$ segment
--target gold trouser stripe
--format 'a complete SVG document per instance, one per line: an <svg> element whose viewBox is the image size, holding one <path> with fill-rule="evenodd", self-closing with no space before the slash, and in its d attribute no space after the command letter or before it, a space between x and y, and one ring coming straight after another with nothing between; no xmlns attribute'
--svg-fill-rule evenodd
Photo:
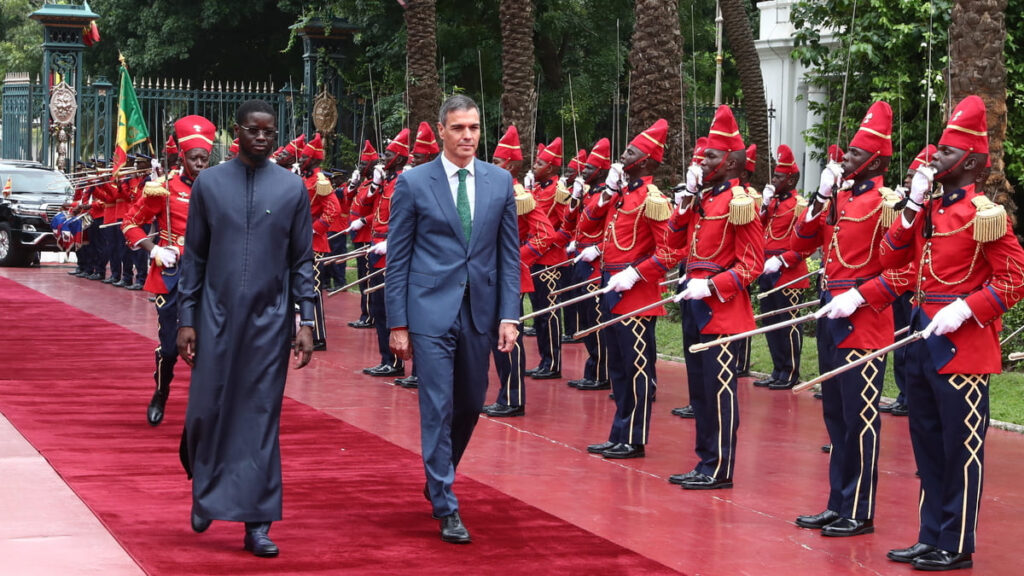
<svg viewBox="0 0 1024 576"><path fill-rule="evenodd" d="M646 383L642 417L644 422L648 422L649 399L650 387L645 370L647 366L645 333L646 327L639 317L634 317L623 322L629 327L633 335L634 365L634 372L632 380L632 390L634 398L634 407L630 416L629 439L629 444L638 444L634 440L635 419L637 415L637 409L640 405L638 393L638 379L640 384ZM647 427L644 426L640 444L647 444Z"/></svg>
<svg viewBox="0 0 1024 576"><path fill-rule="evenodd" d="M792 368L786 376L788 382L793 381L796 372L799 366L799 358L797 358L797 351L800 341L800 328L797 324L789 327L787 335L789 343L790 359L789 364ZM802 290L792 289L783 289L782 293L789 303L789 306L794 306L800 303ZM791 319L796 318L800 312L795 310L788 313Z"/></svg>
<svg viewBox="0 0 1024 576"><path fill-rule="evenodd" d="M963 421L969 432L968 436L964 441L964 447L968 450L969 455L962 468L964 492L961 496L962 504L960 534L957 553L963 552L964 542L968 530L967 521L967 508L969 499L974 501L974 524L970 529L976 532L981 495L983 472L983 464L979 455L983 448L984 442L979 432L985 422L985 417L979 412L978 407L982 399L982 393L979 386L986 386L988 382L988 375L978 375L954 374L949 377L948 382L955 389L959 391L967 388L963 398L970 410ZM971 468L973 464L977 469L977 482L972 487L971 476ZM967 496L973 491L973 499Z"/></svg>
<svg viewBox="0 0 1024 576"><path fill-rule="evenodd" d="M719 388L716 394L716 410L718 422L718 460L712 476L716 478L721 478L720 474L722 463L723 448L726 444L733 447L732 426L726 433L723 421L721 408L724 395L735 396L729 385L734 375L732 368L735 364L736 357L730 352L730 346L718 346L719 352L716 358L720 368L717 377ZM725 478L732 478L731 462L727 466ZM732 411L732 407L735 403L730 400L730 422L734 422L735 415Z"/></svg>
<svg viewBox="0 0 1024 576"><path fill-rule="evenodd" d="M548 355L552 360L552 364L549 370L556 371L560 370L560 356L556 358L557 352L556 347L560 347L560 340L561 336L558 318L559 310L548 313L548 321L546 325L549 346ZM558 302L557 296L552 294L558 287L558 281L561 276L560 271L556 269L544 273L540 275L540 280L544 282L547 288L547 293L548 307L555 306Z"/></svg>
<svg viewBox="0 0 1024 576"><path fill-rule="evenodd" d="M878 418L878 411L875 405L880 392L874 381L879 372L879 365L883 359L876 358L863 366L860 373L864 385L861 391L861 398L864 402L864 407L860 413L862 426L859 435L859 462L860 466L852 508L855 515L858 508L862 483L865 478L873 478L877 464L879 439L872 425ZM868 354L871 350L866 350L862 353L855 349L849 351L844 362L850 363ZM876 486L872 484L868 493L868 510L873 510L874 493ZM865 438L868 434L872 437L871 442L872 449L871 454L864 454Z"/></svg>

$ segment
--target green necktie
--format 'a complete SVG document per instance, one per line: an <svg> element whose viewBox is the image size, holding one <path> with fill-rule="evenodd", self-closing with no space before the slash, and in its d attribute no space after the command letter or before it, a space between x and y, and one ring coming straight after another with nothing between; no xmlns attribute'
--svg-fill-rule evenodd
<svg viewBox="0 0 1024 576"><path fill-rule="evenodd" d="M457 171L459 182L457 192L457 211L462 224L465 237L468 243L471 235L472 218L466 183L466 179L469 172L467 169L461 169Z"/></svg>

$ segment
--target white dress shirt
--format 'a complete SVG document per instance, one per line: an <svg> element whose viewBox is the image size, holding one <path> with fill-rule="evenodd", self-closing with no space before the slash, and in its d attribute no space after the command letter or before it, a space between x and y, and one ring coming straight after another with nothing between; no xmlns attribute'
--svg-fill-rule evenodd
<svg viewBox="0 0 1024 576"><path fill-rule="evenodd" d="M457 209L458 203L458 189L459 183L458 172L461 168L450 161L441 153L441 159L448 181L454 204ZM471 218L475 215L475 159L466 166L468 173L466 179L466 188L469 201Z"/></svg>

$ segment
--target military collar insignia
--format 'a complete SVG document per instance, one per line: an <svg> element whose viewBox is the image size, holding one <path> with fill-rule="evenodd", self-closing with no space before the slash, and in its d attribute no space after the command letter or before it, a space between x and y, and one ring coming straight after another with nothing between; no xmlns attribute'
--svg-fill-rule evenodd
<svg viewBox="0 0 1024 576"><path fill-rule="evenodd" d="M590 190L588 195L592 195L603 192L607 188L606 184L602 183L601 184L593 186Z"/></svg>
<svg viewBox="0 0 1024 576"><path fill-rule="evenodd" d="M645 181L641 178L630 181L628 188L628 191L633 191L638 189L645 185Z"/></svg>
<svg viewBox="0 0 1024 576"><path fill-rule="evenodd" d="M875 181L872 179L868 179L857 184L853 187L852 192L853 196L858 196L875 188Z"/></svg>
<svg viewBox="0 0 1024 576"><path fill-rule="evenodd" d="M782 202L787 200L793 195L793 191L789 191L781 193L777 193L773 196L780 202Z"/></svg>
<svg viewBox="0 0 1024 576"><path fill-rule="evenodd" d="M192 186L194 181L183 173L182 171L182 173L179 177L182 182L191 187Z"/></svg>
<svg viewBox="0 0 1024 576"><path fill-rule="evenodd" d="M959 188L943 195L941 199L942 199L942 206L947 207L957 202L966 197L967 191L963 188Z"/></svg>
<svg viewBox="0 0 1024 576"><path fill-rule="evenodd" d="M546 188L549 186L553 183L555 179L554 178L550 178L541 183L542 188Z"/></svg>
<svg viewBox="0 0 1024 576"><path fill-rule="evenodd" d="M715 185L711 188L711 192L712 196L716 196L732 188L733 184L731 180L727 180Z"/></svg>

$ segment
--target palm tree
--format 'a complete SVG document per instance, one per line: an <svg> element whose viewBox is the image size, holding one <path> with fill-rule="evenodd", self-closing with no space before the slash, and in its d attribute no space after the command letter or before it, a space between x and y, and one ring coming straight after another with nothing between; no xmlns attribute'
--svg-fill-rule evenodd
<svg viewBox="0 0 1024 576"><path fill-rule="evenodd" d="M629 139L661 118L667 119L669 130L664 159L658 175L674 183L680 179L683 168L683 127L679 125L679 116L682 99L679 64L682 59L682 42L679 26L678 2L671 0L636 0L634 7L635 22L629 59L631 69L629 107Z"/></svg>
<svg viewBox="0 0 1024 576"><path fill-rule="evenodd" d="M534 0L501 0L499 10L502 40L503 93L501 97L502 119L502 126L515 125L520 135L524 158L527 162L531 160L529 152L533 149L534 137L534 112L537 102L537 95L535 90L533 29L534 25Z"/></svg>
<svg viewBox="0 0 1024 576"><path fill-rule="evenodd" d="M436 0L406 0L404 16L407 33L408 97L411 129L415 135L415 128L422 120L434 127L441 98L437 65L436 15Z"/></svg>
<svg viewBox="0 0 1024 576"><path fill-rule="evenodd" d="M1004 57L1004 46L1006 38L1005 13L1008 0L957 0L951 12L949 78L953 104L971 94L976 94L986 103L989 145L992 168L986 187L986 195L1005 205L1015 225L1016 206L1012 198L1013 190L1005 176L1003 155L1007 118L1006 94L1007 76Z"/></svg>
<svg viewBox="0 0 1024 576"><path fill-rule="evenodd" d="M743 96L743 107L747 120L749 132L748 138L757 146L761 156L766 158L765 153L771 153L768 132L767 110L759 57L755 47L751 25L743 0L719 0L725 33L730 45L738 70ZM752 180L752 185L759 189L769 181L768 162L758 162L757 170Z"/></svg>

